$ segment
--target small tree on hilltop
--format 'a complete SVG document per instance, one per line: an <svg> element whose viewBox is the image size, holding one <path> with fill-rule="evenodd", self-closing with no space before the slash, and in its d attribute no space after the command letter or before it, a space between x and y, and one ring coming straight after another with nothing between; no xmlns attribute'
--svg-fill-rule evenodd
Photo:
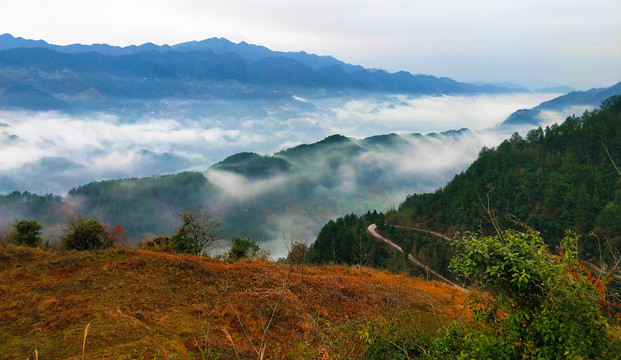
<svg viewBox="0 0 621 360"><path fill-rule="evenodd" d="M217 246L217 241L222 237L222 233L219 229L221 224L215 221L216 214L208 211L203 208L193 210L182 210L176 215L182 224L171 238L171 247L174 252L198 255L204 255Z"/></svg>
<svg viewBox="0 0 621 360"><path fill-rule="evenodd" d="M308 263L309 259L309 246L300 233L296 233L295 223L293 222L288 236L284 230L282 236L282 241L285 246L287 250L287 256L285 261L291 265L299 265Z"/></svg>
<svg viewBox="0 0 621 360"><path fill-rule="evenodd" d="M81 250L91 250L104 248L112 246L112 242L106 241L105 234L105 228L96 220L80 215L78 215L71 218L67 221L63 242L64 246L68 249Z"/></svg>
<svg viewBox="0 0 621 360"><path fill-rule="evenodd" d="M308 263L309 251L309 247L307 243L303 242L296 242L291 243L291 248L287 255L286 261L290 264L300 265Z"/></svg>
<svg viewBox="0 0 621 360"><path fill-rule="evenodd" d="M13 238L18 245L23 245L33 247L35 247L39 245L41 241L41 232L42 226L34 220L21 219L14 222L12 226L14 230Z"/></svg>
<svg viewBox="0 0 621 360"><path fill-rule="evenodd" d="M252 239L248 238L236 237L232 239L232 247L228 253L228 261L233 262L245 258L255 258L260 251L260 247L258 243Z"/></svg>
<svg viewBox="0 0 621 360"><path fill-rule="evenodd" d="M125 231L121 224L117 224L110 228L108 225L103 225L104 231L103 235L104 239L105 247L111 246L115 246L124 245L127 238Z"/></svg>

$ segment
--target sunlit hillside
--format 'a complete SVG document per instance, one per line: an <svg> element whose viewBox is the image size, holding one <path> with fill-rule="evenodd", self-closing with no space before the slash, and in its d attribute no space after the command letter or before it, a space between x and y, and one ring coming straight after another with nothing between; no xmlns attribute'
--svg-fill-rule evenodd
<svg viewBox="0 0 621 360"><path fill-rule="evenodd" d="M355 358L381 350L390 340L406 350L441 334L441 328L463 315L463 292L443 284L379 271L363 267L331 266L315 267L279 264L257 260L246 260L231 264L209 258L120 249L85 252L46 250L3 245L0 249L0 355L4 359L80 359L84 356L89 359L256 359L262 357L268 359ZM398 347L390 346L392 351L401 351Z"/></svg>

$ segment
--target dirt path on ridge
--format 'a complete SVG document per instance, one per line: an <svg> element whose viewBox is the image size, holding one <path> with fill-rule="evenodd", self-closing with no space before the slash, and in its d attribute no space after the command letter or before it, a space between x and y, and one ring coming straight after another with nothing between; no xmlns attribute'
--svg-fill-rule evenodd
<svg viewBox="0 0 621 360"><path fill-rule="evenodd" d="M446 283L459 289L467 292L468 290L464 288L459 285L452 282L424 264L416 259L412 254L407 254L408 259L417 266L421 267L439 279ZM376 231L377 226L374 224L372 224L367 227L367 231L373 236L378 239L388 244L399 251L404 252L401 246L384 237ZM414 229L429 233L446 239L448 238L438 233L426 230ZM400 228L405 228L404 227L394 226ZM405 229L412 229L414 228L407 228Z"/></svg>

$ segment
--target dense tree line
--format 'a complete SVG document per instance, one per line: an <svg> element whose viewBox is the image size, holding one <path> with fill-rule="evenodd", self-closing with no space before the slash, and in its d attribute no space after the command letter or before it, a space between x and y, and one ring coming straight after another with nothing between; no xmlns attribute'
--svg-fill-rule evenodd
<svg viewBox="0 0 621 360"><path fill-rule="evenodd" d="M390 249L388 245L372 237L366 230L369 224L376 223L383 229L384 215L374 210L361 216L350 214L331 220L322 227L314 243L310 245L308 252L308 261L315 264L342 264L372 266L389 270L395 272L409 272L415 274L417 270L407 259L406 255Z"/></svg>
<svg viewBox="0 0 621 360"><path fill-rule="evenodd" d="M200 172L185 172L180 174L133 179L101 181L90 183L71 190L69 194L68 200L79 200L78 212L114 223L123 223L129 237L139 237L144 233L159 234L167 233L173 230L176 225L175 214L186 208L197 208L202 206L206 198L214 191L212 186Z"/></svg>
<svg viewBox="0 0 621 360"><path fill-rule="evenodd" d="M329 263L370 266L397 272L405 272L417 276L425 276L426 272L412 263L407 258L407 254L412 254L418 260L447 277L454 278L448 270L448 265L453 253L447 241L427 234L405 229L395 228L389 225L385 225L386 214L374 210L361 216L350 214L330 221L324 225L313 244L309 247L308 256L308 261L315 264L324 264ZM376 239L367 232L367 227L371 224L376 224L378 232L403 248L403 254L383 242Z"/></svg>
<svg viewBox="0 0 621 360"><path fill-rule="evenodd" d="M612 161L621 162L621 96L615 96L604 101L600 109L585 112L581 117L571 116L561 124L532 130L523 139L518 133L494 148L483 148L475 162L465 171L457 175L444 187L432 193L409 195L397 211L387 214L389 219L403 224L416 225L450 234L457 230L477 230L490 235L494 230L486 218L492 214L498 219L501 228L511 228L523 223L539 231L553 248L557 248L565 230L571 229L583 235L579 244L580 256L594 259L600 257L600 249L607 249L606 242L617 251L621 249L621 175Z"/></svg>
<svg viewBox="0 0 621 360"><path fill-rule="evenodd" d="M406 229L396 228L388 225L381 231L382 235L401 246L404 252L413 255L419 261L446 277L453 279L453 275L448 269L449 262L453 255L453 251L446 240L426 233Z"/></svg>
<svg viewBox="0 0 621 360"><path fill-rule="evenodd" d="M365 233L365 222L363 217L359 217L354 214L348 214L335 220L331 220L322 227L315 241L310 247L311 254L310 261L314 263L339 263L356 264L364 261L370 251L374 241Z"/></svg>
<svg viewBox="0 0 621 360"><path fill-rule="evenodd" d="M16 214L22 217L34 219L43 222L50 222L54 221L57 212L63 202L63 198L59 195L48 194L44 195L39 195L31 193L27 191L23 192L15 191L5 195L0 195L0 219L14 217Z"/></svg>

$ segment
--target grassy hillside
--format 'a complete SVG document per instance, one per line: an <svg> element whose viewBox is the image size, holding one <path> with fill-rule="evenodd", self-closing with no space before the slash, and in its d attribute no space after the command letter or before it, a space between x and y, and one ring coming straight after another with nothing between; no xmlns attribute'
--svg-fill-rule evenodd
<svg viewBox="0 0 621 360"><path fill-rule="evenodd" d="M461 315L463 308L463 293L446 285L370 269L339 266L303 267L248 260L232 264L206 258L120 249L92 252L53 251L0 245L0 352L3 358L32 359L36 348L40 359L81 359L85 327L90 324L85 351L88 359L175 359L232 358L257 358L263 343L266 359L287 358L308 358L327 354L334 358L359 358L366 351L370 354L378 351L390 341L415 348L412 343L437 336L440 328Z"/></svg>

